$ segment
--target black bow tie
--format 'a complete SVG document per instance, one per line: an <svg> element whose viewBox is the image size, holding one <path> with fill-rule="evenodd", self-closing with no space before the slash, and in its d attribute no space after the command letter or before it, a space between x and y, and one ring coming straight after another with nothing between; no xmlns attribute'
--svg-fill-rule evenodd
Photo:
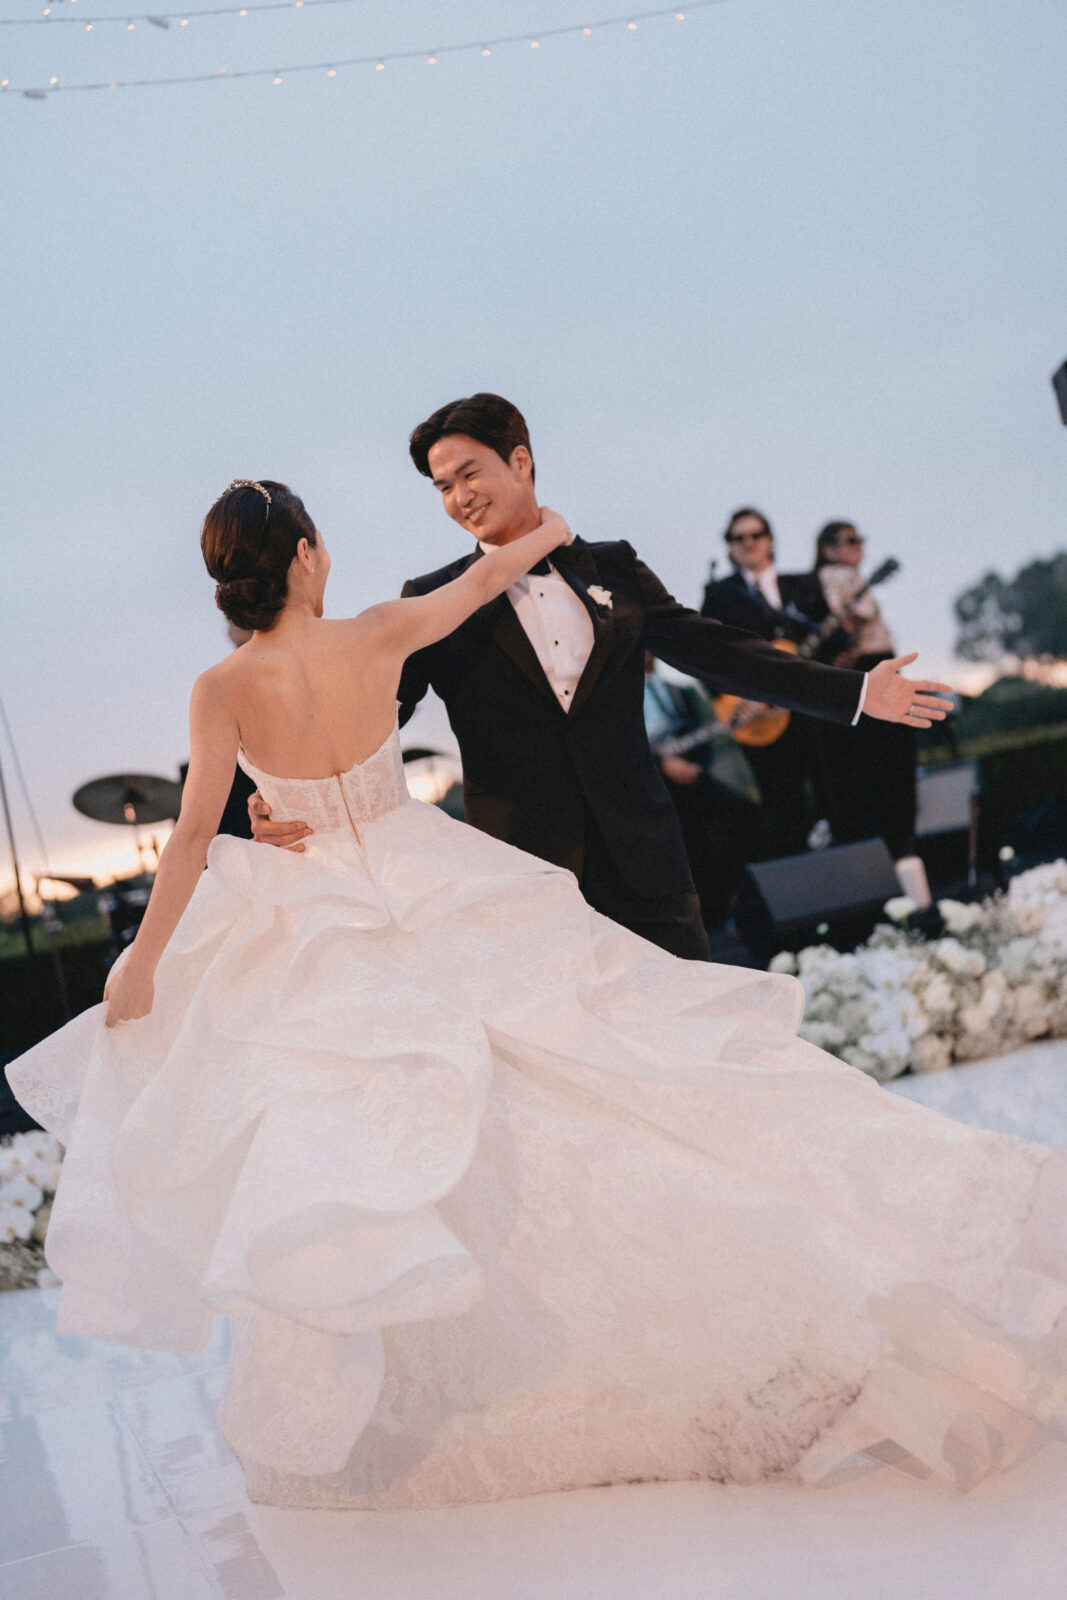
<svg viewBox="0 0 1067 1600"><path fill-rule="evenodd" d="M543 577L548 576L553 572L547 557L541 560L529 569L529 575Z"/></svg>

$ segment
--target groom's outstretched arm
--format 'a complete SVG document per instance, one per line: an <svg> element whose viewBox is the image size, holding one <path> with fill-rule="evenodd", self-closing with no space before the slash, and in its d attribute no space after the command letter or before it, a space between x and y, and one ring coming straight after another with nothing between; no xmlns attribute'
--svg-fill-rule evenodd
<svg viewBox="0 0 1067 1600"><path fill-rule="evenodd" d="M864 681L863 673L802 661L749 632L705 618L679 602L627 544L634 561L634 572L645 613L647 646L658 657L683 672L701 679L717 692L727 692L842 723L852 723L857 713Z"/></svg>

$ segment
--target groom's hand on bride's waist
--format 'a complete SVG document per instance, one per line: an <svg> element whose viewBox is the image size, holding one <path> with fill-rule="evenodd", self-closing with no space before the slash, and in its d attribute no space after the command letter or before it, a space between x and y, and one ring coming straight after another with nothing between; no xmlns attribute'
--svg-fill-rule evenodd
<svg viewBox="0 0 1067 1600"><path fill-rule="evenodd" d="M305 846L300 841L310 836L313 831L302 821L277 821L272 819L270 807L257 791L249 798L248 807L253 839L258 842L303 853Z"/></svg>

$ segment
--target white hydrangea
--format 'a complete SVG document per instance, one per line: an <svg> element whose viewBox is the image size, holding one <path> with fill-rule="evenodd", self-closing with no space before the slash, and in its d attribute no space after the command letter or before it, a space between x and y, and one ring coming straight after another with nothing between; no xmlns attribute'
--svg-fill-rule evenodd
<svg viewBox="0 0 1067 1600"><path fill-rule="evenodd" d="M798 972L808 997L803 1036L880 1080L895 1076L909 1065L915 1071L943 1070L954 1060L977 1059L1046 1034L1067 1035L1067 862L1057 862L1018 876L1005 893L977 905L944 899L938 907L945 928L941 937L928 943L902 926L910 912L904 896L887 903L886 914L899 920L879 928L865 946L848 955L818 945L781 960L775 970Z"/></svg>

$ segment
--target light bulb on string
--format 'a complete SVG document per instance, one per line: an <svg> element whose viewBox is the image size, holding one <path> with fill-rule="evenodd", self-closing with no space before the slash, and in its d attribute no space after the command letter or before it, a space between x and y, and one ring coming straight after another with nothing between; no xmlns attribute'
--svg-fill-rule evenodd
<svg viewBox="0 0 1067 1600"><path fill-rule="evenodd" d="M428 58L428 64L433 65L437 64L437 57L434 55L430 55Z"/></svg>
<svg viewBox="0 0 1067 1600"><path fill-rule="evenodd" d="M636 31L637 27L637 23L631 20L627 24L627 28L632 31Z"/></svg>
<svg viewBox="0 0 1067 1600"><path fill-rule="evenodd" d="M530 48L535 50L540 48L540 44L538 40L532 40L531 43Z"/></svg>
<svg viewBox="0 0 1067 1600"><path fill-rule="evenodd" d="M336 70L331 67L327 71L327 77L332 78L336 77Z"/></svg>
<svg viewBox="0 0 1067 1600"><path fill-rule="evenodd" d="M385 71L385 65L384 61L379 60L376 64L376 71L381 72Z"/></svg>
<svg viewBox="0 0 1067 1600"><path fill-rule="evenodd" d="M581 31L584 36L591 36L593 30L589 27L583 27Z"/></svg>
<svg viewBox="0 0 1067 1600"><path fill-rule="evenodd" d="M280 75L275 75L272 82L276 85L280 85L282 83L282 79Z"/></svg>
<svg viewBox="0 0 1067 1600"><path fill-rule="evenodd" d="M133 21L129 21L127 24L127 31L134 31L135 25Z"/></svg>
<svg viewBox="0 0 1067 1600"><path fill-rule="evenodd" d="M489 57L491 54L491 50L487 47L483 47L482 51L481 53L483 57Z"/></svg>

